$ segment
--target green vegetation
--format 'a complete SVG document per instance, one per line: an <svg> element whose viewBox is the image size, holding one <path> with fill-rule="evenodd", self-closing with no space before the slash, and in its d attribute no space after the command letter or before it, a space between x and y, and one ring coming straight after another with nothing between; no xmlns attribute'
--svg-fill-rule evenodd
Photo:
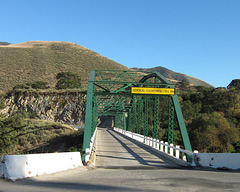
<svg viewBox="0 0 240 192"><path fill-rule="evenodd" d="M233 88L238 89L240 89L240 79L236 79L232 80L232 82L226 87L229 89Z"/></svg>
<svg viewBox="0 0 240 192"><path fill-rule="evenodd" d="M83 131L73 131L70 127L59 124L59 123L29 119L29 116L25 113L20 111L10 117L4 119L0 119L0 137L1 135L0 144L0 156L6 154L36 153L41 152L71 151L81 150L82 147Z"/></svg>
<svg viewBox="0 0 240 192"><path fill-rule="evenodd" d="M14 92L18 93L16 89L22 89L28 92L38 89L42 93L56 91L55 88L60 92L64 89L71 89L70 91L86 90L89 73L91 69L120 70L128 70L128 68L119 64L88 49L77 44L60 42L28 42L16 45L9 45L5 42L0 42L0 64L1 68L0 85L0 94L15 88ZM159 72L167 78L177 80L176 86L178 90L179 99L190 138L192 144L192 148L204 152L240 152L240 140L239 136L240 126L240 79L235 79L225 88L214 88L210 85L198 79L174 72L162 67L148 69L134 69L137 70L155 71ZM35 115L19 112L9 118L0 118L0 155L5 154L30 153L41 152L51 152L58 151L60 147L68 151L81 150L82 132L76 132L65 126L52 122L41 121L34 119ZM162 97L159 109L159 138L167 141L168 127L168 102L167 97ZM154 118L152 108L155 102L150 103L149 118L149 135L152 135L153 122ZM176 122L174 125L174 144L181 144L181 137ZM0 109L5 108L5 102L4 95L0 95Z"/></svg>
<svg viewBox="0 0 240 192"><path fill-rule="evenodd" d="M81 87L81 79L79 75L78 77L78 75L71 72L60 72L62 73L58 73L56 77L58 80L57 84L56 85L56 89L73 89L75 88L80 89Z"/></svg>
<svg viewBox="0 0 240 192"><path fill-rule="evenodd" d="M79 45L73 43L59 42L32 41L15 45L5 46L0 46L0 64L1 68L0 83L0 93L4 93L10 90L15 86L19 84L23 84L25 85L29 82L42 81L48 83L49 88L54 88L58 80L55 78L58 73L67 71L75 73L81 77L82 88L86 90L88 77L91 69L122 70L128 70L128 68L100 55L97 53Z"/></svg>
<svg viewBox="0 0 240 192"><path fill-rule="evenodd" d="M4 95L0 95L0 109L6 108L5 107L5 102Z"/></svg>
<svg viewBox="0 0 240 192"><path fill-rule="evenodd" d="M82 88L81 77L74 73L70 72L61 72L56 75L56 79L58 79L58 83L57 81L55 88L58 90L65 89L80 89ZM13 87L13 90L20 89L26 90L29 89L48 89L48 83L43 81L36 81L32 83L20 84L19 84Z"/></svg>
<svg viewBox="0 0 240 192"><path fill-rule="evenodd" d="M240 140L239 136L240 126L240 91L233 87L228 85L229 89L223 88L209 88L198 86L197 87L189 86L182 90L179 90L180 101L188 130L193 149L199 150L201 152L240 152L239 148Z"/></svg>
<svg viewBox="0 0 240 192"><path fill-rule="evenodd" d="M0 42L0 45L10 45L12 43L4 42Z"/></svg>
<svg viewBox="0 0 240 192"><path fill-rule="evenodd" d="M31 88L27 85L23 84L19 84L15 86L14 85L13 90L18 89L27 89Z"/></svg>
<svg viewBox="0 0 240 192"><path fill-rule="evenodd" d="M240 153L240 90L231 83L228 89L224 88L218 88L199 86L193 86L185 81L176 83L179 100L190 139L193 150L198 150L199 152L216 153L223 153L227 152L236 153ZM168 141L168 124L169 114L168 97L159 97L159 115L158 138L164 141ZM148 136L153 137L154 118L154 98L150 97L148 115ZM183 147L182 139L178 125L177 120L175 115L173 143ZM141 128L141 134L143 134L144 122L144 107L142 107L140 118L137 123ZM130 129L136 129L136 127L130 127ZM118 127L121 122L117 122ZM234 79L232 82L236 82ZM132 117L131 121L133 121Z"/></svg>
<svg viewBox="0 0 240 192"><path fill-rule="evenodd" d="M189 133L192 143L193 147L198 149L199 151L204 152L213 152L217 153L230 152L234 152L234 149L233 144L237 142L239 139L239 132L235 127L231 126L221 113L215 112L212 113L208 114L205 113L201 114L188 125Z"/></svg>
<svg viewBox="0 0 240 192"><path fill-rule="evenodd" d="M31 87L34 89L47 89L48 87L48 83L43 81L37 81L33 83L32 82Z"/></svg>
<svg viewBox="0 0 240 192"><path fill-rule="evenodd" d="M36 81L32 83L27 82L29 83L23 84L19 84L13 87L13 90L18 89L31 89L29 88L36 89L47 89L50 87L46 86L49 84L46 82L40 81Z"/></svg>

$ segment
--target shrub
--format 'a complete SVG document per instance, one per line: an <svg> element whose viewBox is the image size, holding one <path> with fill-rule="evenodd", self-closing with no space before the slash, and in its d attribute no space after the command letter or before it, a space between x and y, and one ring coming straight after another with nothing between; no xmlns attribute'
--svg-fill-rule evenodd
<svg viewBox="0 0 240 192"><path fill-rule="evenodd" d="M2 109L6 107L5 102L4 95L0 95L0 109Z"/></svg>
<svg viewBox="0 0 240 192"><path fill-rule="evenodd" d="M19 84L15 86L14 85L13 90L18 89L29 89L29 86L24 84Z"/></svg>
<svg viewBox="0 0 240 192"><path fill-rule="evenodd" d="M47 84L48 86L48 83L43 81L37 81L33 83L32 82L31 87L34 89L47 89L48 88Z"/></svg>
<svg viewBox="0 0 240 192"><path fill-rule="evenodd" d="M78 77L78 75L71 72L60 72L62 73L58 73L56 77L58 80L57 84L56 85L56 89L72 89L76 88L80 89L81 87L81 79L79 75Z"/></svg>

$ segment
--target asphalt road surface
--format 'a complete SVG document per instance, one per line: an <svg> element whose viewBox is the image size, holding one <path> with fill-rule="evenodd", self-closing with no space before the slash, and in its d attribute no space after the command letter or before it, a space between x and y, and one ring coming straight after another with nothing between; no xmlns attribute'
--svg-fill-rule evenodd
<svg viewBox="0 0 240 192"><path fill-rule="evenodd" d="M240 191L240 172L228 171L223 171L211 169L194 168L181 167L170 161L161 157L147 149L140 148L136 143L110 130L104 129L99 129L97 136L97 141L96 158L91 165L63 172L26 179L13 182L4 180L0 180L0 192L15 192L19 191L39 192L52 191L50 192L73 191Z"/></svg>

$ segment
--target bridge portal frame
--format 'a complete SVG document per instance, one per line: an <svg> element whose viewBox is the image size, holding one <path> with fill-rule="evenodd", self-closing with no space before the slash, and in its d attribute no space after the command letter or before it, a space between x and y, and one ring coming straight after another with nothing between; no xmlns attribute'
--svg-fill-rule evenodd
<svg viewBox="0 0 240 192"><path fill-rule="evenodd" d="M168 144L173 143L174 115L175 113L185 149L191 151L192 149L183 116L174 84L169 81L163 76L156 72L143 72L131 71L109 70L91 70L90 73L88 82L87 97L84 134L83 149L82 160L85 162L86 149L90 147L91 138L97 126L97 116L111 116L115 117L115 126L122 117L123 121L122 123L124 130L130 129L131 131L139 133L140 131L139 124L141 116L141 113L136 114L137 109L144 109L144 128L143 130L144 136L148 136L148 118L149 108L148 110L150 96L154 98L154 114L153 137L157 140L159 123L158 120L158 112L159 96L169 96L169 108L168 131ZM164 94L159 95L157 94L148 94L134 93L131 91L132 87L157 88L163 88L174 89L174 95ZM128 115L126 121L126 112ZM135 121L137 117L139 121Z"/></svg>

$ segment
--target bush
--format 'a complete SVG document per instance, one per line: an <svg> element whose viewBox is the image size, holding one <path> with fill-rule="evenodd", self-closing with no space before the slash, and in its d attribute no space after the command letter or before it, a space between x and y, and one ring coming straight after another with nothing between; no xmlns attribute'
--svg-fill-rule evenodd
<svg viewBox="0 0 240 192"><path fill-rule="evenodd" d="M37 81L33 83L32 82L31 87L34 89L47 89L48 88L47 84L48 86L48 83L43 81Z"/></svg>
<svg viewBox="0 0 240 192"><path fill-rule="evenodd" d="M13 90L18 89L29 89L29 86L24 84L19 84L15 86L14 85Z"/></svg>
<svg viewBox="0 0 240 192"><path fill-rule="evenodd" d="M32 83L30 82L29 82L25 84L19 84L14 87L13 86L13 90L18 89L29 89L30 87L34 89L45 89L49 88L48 85L48 83L43 81L36 81Z"/></svg>
<svg viewBox="0 0 240 192"><path fill-rule="evenodd" d="M56 89L72 89L76 88L80 89L81 87L81 79L79 75L78 77L78 75L71 72L60 72L62 73L58 73L56 77L58 80L57 84L56 85Z"/></svg>
<svg viewBox="0 0 240 192"><path fill-rule="evenodd" d="M23 128L26 125L23 119L25 115L18 113L17 112L14 116L4 119L0 121L0 154L6 154L10 151L14 151L13 150L16 146L18 144L18 140L17 136L18 134Z"/></svg>
<svg viewBox="0 0 240 192"><path fill-rule="evenodd" d="M0 109L2 109L6 107L5 102L4 95L0 95Z"/></svg>

